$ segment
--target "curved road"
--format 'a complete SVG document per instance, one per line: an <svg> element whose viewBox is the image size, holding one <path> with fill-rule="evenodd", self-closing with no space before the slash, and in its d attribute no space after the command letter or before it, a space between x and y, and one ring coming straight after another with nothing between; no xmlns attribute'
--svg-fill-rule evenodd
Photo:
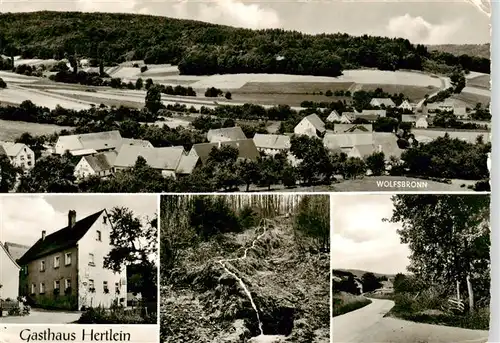
<svg viewBox="0 0 500 343"><path fill-rule="evenodd" d="M332 326L333 342L338 343L402 343L486 343L488 340L488 331L463 329L459 328L427 324L417 323L394 318L384 318L383 316L394 306L394 302L389 300L371 299L372 303L358 310L332 318Z"/></svg>

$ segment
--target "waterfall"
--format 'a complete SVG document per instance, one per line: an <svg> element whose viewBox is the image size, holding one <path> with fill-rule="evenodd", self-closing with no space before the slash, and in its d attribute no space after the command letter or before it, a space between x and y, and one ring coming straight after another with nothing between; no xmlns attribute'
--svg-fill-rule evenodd
<svg viewBox="0 0 500 343"><path fill-rule="evenodd" d="M223 267L225 271L235 278L239 283L245 292L251 303L251 305L255 312L257 317L260 335L264 335L263 330L263 324L261 321L258 309L256 305L250 292L247 287L244 283L242 279L228 269L224 263L226 262L230 262L239 260L243 260L247 258L247 254L250 249L254 249L257 242L266 232L266 228L267 227L263 226L264 231L253 241L251 246L245 249L243 257L233 259L221 260L217 261Z"/></svg>

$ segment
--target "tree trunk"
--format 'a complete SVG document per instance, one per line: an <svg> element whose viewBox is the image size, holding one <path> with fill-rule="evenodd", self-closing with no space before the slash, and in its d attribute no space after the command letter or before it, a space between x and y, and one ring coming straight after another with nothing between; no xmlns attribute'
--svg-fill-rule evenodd
<svg viewBox="0 0 500 343"><path fill-rule="evenodd" d="M457 279L456 284L457 296L457 300L460 300L460 283Z"/></svg>
<svg viewBox="0 0 500 343"><path fill-rule="evenodd" d="M469 299L469 312L473 312L474 308L474 297L472 284L470 280L470 276L468 274L466 278L468 291Z"/></svg>

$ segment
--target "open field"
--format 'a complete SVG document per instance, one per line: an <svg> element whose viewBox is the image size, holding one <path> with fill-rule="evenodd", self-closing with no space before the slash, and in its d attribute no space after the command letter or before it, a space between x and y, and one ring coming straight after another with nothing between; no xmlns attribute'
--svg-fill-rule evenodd
<svg viewBox="0 0 500 343"><path fill-rule="evenodd" d="M402 93L410 99L410 101L417 101L425 98L425 95L430 95L438 91L440 88L433 86L429 86L425 87L421 86L403 85L383 84L377 83L375 84L362 84L360 88L366 91L373 91L378 88L380 88L384 91L391 94L395 94Z"/></svg>
<svg viewBox="0 0 500 343"><path fill-rule="evenodd" d="M64 129L70 130L71 127L60 126L48 124L42 124L26 122L14 121L10 121L0 120L0 140L8 141L12 141L17 138L23 133L28 132L33 135L47 135L59 132Z"/></svg>
<svg viewBox="0 0 500 343"><path fill-rule="evenodd" d="M462 131L450 129L445 130L433 129L413 129L412 132L417 140L417 141L422 142L430 141L443 136L447 133L449 134L450 138L456 138L468 141L469 142L474 143L477 137L482 135L485 143L491 141L491 132L480 131L476 131L464 130Z"/></svg>
<svg viewBox="0 0 500 343"><path fill-rule="evenodd" d="M314 82L249 82L245 84L235 92L242 94L245 93L275 93L298 94L312 93L314 92L318 93L320 91L324 93L328 90L334 92L338 90L348 90L355 82Z"/></svg>
<svg viewBox="0 0 500 343"><path fill-rule="evenodd" d="M459 94L455 94L451 96L451 99L459 100L463 102L463 103L467 105L467 107L473 108L475 107L477 103L481 103L483 106L487 106L491 101L491 97L489 96L485 96L477 94L463 92Z"/></svg>
<svg viewBox="0 0 500 343"><path fill-rule="evenodd" d="M472 78L468 78L466 82L467 82L467 86L472 87L488 89L489 91L490 87L490 83L491 77L490 75L479 75L481 76L476 76Z"/></svg>
<svg viewBox="0 0 500 343"><path fill-rule="evenodd" d="M49 94L42 91L29 89L25 89L21 87L9 86L9 88L0 90L0 102L19 104L26 100L31 100L35 105L47 107L51 109L55 109L57 105L58 105L64 108L78 110L90 108L90 104L83 101L73 100L69 98L61 96Z"/></svg>

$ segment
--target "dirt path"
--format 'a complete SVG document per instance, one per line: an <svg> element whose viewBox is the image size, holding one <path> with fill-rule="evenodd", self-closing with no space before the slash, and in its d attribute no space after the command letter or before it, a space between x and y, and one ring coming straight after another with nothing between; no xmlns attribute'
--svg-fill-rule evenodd
<svg viewBox="0 0 500 343"><path fill-rule="evenodd" d="M387 300L371 299L372 303L358 310L339 316L333 318L332 333L334 343L397 343L401 342L410 343L485 343L488 341L488 331L478 330L472 330L443 326L410 322L394 318L386 318L382 317L395 305L393 301Z"/></svg>

